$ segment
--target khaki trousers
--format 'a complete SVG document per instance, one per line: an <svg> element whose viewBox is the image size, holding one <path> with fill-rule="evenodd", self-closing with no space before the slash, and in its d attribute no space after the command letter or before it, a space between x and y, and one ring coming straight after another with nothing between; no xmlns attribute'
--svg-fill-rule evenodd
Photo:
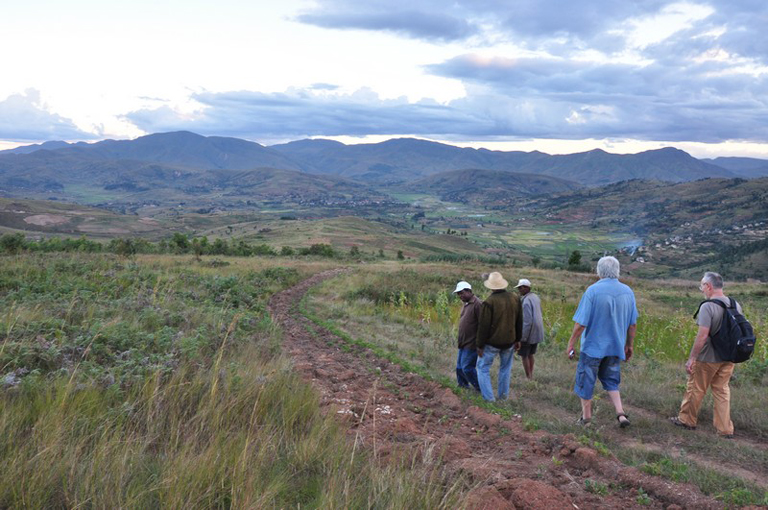
<svg viewBox="0 0 768 510"><path fill-rule="evenodd" d="M730 416L730 393L729 382L734 369L734 364L730 362L713 363L697 362L693 366L693 373L688 376L687 386L678 417L681 422L692 427L696 427L701 404L708 388L711 387L714 401L713 425L721 435L731 435L735 431Z"/></svg>

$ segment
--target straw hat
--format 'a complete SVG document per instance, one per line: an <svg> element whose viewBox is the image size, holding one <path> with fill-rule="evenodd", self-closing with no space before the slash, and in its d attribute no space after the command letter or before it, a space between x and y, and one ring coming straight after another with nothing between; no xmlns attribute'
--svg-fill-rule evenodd
<svg viewBox="0 0 768 510"><path fill-rule="evenodd" d="M496 290L505 289L509 284L502 276L499 272L491 272L487 280L484 281L484 286L492 290Z"/></svg>

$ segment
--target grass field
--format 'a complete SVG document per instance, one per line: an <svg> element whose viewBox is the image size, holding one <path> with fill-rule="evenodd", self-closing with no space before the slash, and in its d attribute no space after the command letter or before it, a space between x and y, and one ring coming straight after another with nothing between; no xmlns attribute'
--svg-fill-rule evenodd
<svg viewBox="0 0 768 510"><path fill-rule="evenodd" d="M339 423L319 412L318 395L294 373L280 351L281 335L266 313L266 301L274 293L320 271L340 265L338 260L228 257L196 260L193 256L147 255L126 259L105 253L3 255L0 267L0 453L0 507L103 507L456 508L471 487L432 466L418 463L381 465L348 441ZM716 438L711 427L711 401L706 401L696 433L676 430L664 421L679 407L685 376L681 365L696 329L689 315L700 299L694 281L629 279L640 306L636 358L624 367L623 395L633 421L630 436L619 433L604 397L596 398L596 428L585 433L572 426L580 405L570 391L575 365L563 356L574 308L583 289L596 279L591 275L533 268L501 267L506 278L530 277L543 301L547 339L537 356L536 381L524 381L518 361L513 369L513 400L493 408L502 414L521 414L526 428L576 434L583 443L611 453L648 473L693 483L731 505L765 502L767 415L768 350L762 342L754 360L738 367L733 382L733 415L738 439L728 443ZM459 303L450 293L457 279L467 279L478 290L487 267L469 260L456 264L388 261L353 265L353 270L316 288L304 305L310 314L348 337L365 341L454 389L455 339ZM760 285L738 284L726 289L741 301L760 338L767 328L768 296Z"/></svg>
<svg viewBox="0 0 768 510"><path fill-rule="evenodd" d="M753 360L737 367L732 383L732 417L740 439L730 443L717 438L712 429L711 399L707 396L700 418L700 430L693 433L673 428L665 419L677 413L686 379L682 361L686 358L696 330L691 315L700 299L695 281L628 280L636 291L640 312L635 358L623 367L622 396L633 421L630 437L617 431L612 407L598 391L595 402L597 426L583 440L608 450L624 461L651 473L692 482L706 492L727 501L767 502L768 452L763 443L768 436L768 398L763 390L768 379L768 349L763 341ZM337 327L351 338L378 346L455 389L455 337L460 303L448 293L458 279L467 279L475 289L483 289L479 275L488 269L478 265L412 265L405 267L383 264L326 282L312 296L306 306L321 322ZM538 354L535 381L525 381L518 358L513 369L512 402L496 405L500 413L520 413L531 430L541 428L557 433L584 434L574 424L581 407L572 392L575 364L563 355L572 326L571 318L582 291L595 280L595 276L547 270L507 268L502 270L507 278L529 277L542 299L546 339ZM733 285L726 290L740 299L760 338L768 319L768 297L759 285Z"/></svg>
<svg viewBox="0 0 768 510"><path fill-rule="evenodd" d="M329 266L328 262L292 262L289 267L276 259L240 258L199 262L187 256L141 256L131 261L110 255L51 254L4 256L0 265L0 409L0 508L61 508L231 508L452 508L460 505L464 483L446 480L428 465L380 465L350 444L334 419L320 413L316 393L300 380L280 353L280 334L266 313L265 304L271 294Z"/></svg>

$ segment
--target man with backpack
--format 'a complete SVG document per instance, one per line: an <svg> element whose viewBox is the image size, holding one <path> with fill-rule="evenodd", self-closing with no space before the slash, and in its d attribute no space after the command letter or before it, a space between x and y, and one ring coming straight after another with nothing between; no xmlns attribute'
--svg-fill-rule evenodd
<svg viewBox="0 0 768 510"><path fill-rule="evenodd" d="M679 414L669 420L675 425L689 430L695 429L701 404L708 388L711 388L714 402L714 414L713 423L720 437L733 438L734 428L730 416L730 391L729 384L734 368L734 361L744 361L738 357L734 357L733 350L727 344L737 342L737 338L726 338L727 335L738 337L738 333L729 333L725 328L734 328L738 331L738 319L750 326L743 317L741 305L724 295L722 275L712 272L706 272L703 277L699 287L706 299L700 306L697 316L698 332L685 366L688 374L687 386ZM752 348L754 345L754 337L752 337ZM723 334L719 334L722 326Z"/></svg>

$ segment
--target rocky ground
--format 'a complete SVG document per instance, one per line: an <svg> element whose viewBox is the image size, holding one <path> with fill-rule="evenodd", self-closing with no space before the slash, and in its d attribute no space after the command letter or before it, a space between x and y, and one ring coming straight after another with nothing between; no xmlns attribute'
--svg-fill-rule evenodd
<svg viewBox="0 0 768 510"><path fill-rule="evenodd" d="M579 443L573 435L558 436L541 431L525 431L519 416L507 420L463 401L451 391L376 356L365 348L349 345L301 315L297 305L309 288L342 271L337 269L318 274L273 297L269 304L270 314L284 330L284 348L290 355L296 368L321 393L321 406L347 424L351 439L362 445L383 462L406 457L434 463L451 475L468 477L476 486L470 493L467 506L474 509L645 508L687 508L706 509L723 508L722 503L703 494L695 487L648 475Z"/></svg>

